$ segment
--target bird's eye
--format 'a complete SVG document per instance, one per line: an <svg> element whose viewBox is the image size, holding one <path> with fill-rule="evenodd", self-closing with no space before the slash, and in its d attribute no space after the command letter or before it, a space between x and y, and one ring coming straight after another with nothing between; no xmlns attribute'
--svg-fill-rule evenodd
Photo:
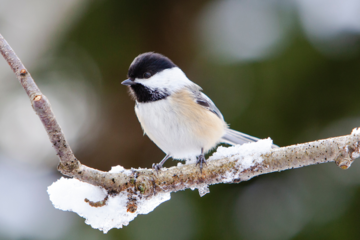
<svg viewBox="0 0 360 240"><path fill-rule="evenodd" d="M149 72L145 72L143 75L144 78L150 78L151 77L151 73Z"/></svg>

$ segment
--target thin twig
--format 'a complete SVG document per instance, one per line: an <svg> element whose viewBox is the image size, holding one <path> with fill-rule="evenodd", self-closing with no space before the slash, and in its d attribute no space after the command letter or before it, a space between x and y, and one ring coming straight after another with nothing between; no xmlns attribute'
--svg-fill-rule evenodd
<svg viewBox="0 0 360 240"><path fill-rule="evenodd" d="M60 160L63 171L64 174L78 168L80 164L78 160L75 157L69 145L66 140L61 128L56 119L51 107L50 103L44 94L40 90L31 76L21 61L0 33L0 52L8 63L29 97L34 110L39 117L45 128L51 142Z"/></svg>
<svg viewBox="0 0 360 240"><path fill-rule="evenodd" d="M210 161L200 174L199 169L192 164L173 167L159 171L159 173L151 169L138 170L132 169L131 174L121 173L110 173L97 170L83 165L77 160L68 144L46 97L42 94L29 73L4 38L0 34L0 51L3 56L10 66L28 95L35 111L40 118L47 132L51 142L60 160L58 168L61 173L88 183L105 188L111 195L126 190L144 196L151 196L159 192L172 192L186 189L187 188L201 188L208 185L226 182L240 182L262 174L327 162L336 162L337 165L344 169L348 168L351 164L353 160L359 156L360 131L354 131L349 135L285 147L273 149L268 153L261 156L262 162L245 169L238 162L239 159L235 156L218 160Z"/></svg>

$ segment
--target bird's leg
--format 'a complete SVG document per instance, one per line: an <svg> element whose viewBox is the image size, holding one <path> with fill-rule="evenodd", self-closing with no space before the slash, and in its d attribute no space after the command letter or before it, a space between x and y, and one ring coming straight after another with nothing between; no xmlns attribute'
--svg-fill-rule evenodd
<svg viewBox="0 0 360 240"><path fill-rule="evenodd" d="M201 154L198 156L196 164L197 166L199 163L200 169L201 174L202 172L203 164L207 165L206 164L206 162L204 154L203 148L201 148Z"/></svg>
<svg viewBox="0 0 360 240"><path fill-rule="evenodd" d="M157 171L155 172L157 172L161 169L163 165L171 156L172 155L168 154L159 162L161 163L157 164L154 163L152 166L153 169Z"/></svg>

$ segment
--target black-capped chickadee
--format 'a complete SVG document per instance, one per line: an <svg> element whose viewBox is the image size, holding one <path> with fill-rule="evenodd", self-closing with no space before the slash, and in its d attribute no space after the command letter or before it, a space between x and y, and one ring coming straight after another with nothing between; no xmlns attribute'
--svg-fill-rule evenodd
<svg viewBox="0 0 360 240"><path fill-rule="evenodd" d="M168 158L183 160L192 158L197 156L197 162L200 166L200 171L202 171L203 165L206 163L204 154L213 148L219 143L226 143L232 145L258 141L259 139L237 131L229 129L221 113L209 97L201 92L201 87L189 80L181 69L174 64L170 59L160 54L151 52L147 52L139 55L132 62L128 71L128 79L121 84L129 86L130 93L136 101L135 112L144 132L166 155L159 164L153 164L153 168L157 170L161 168Z"/></svg>

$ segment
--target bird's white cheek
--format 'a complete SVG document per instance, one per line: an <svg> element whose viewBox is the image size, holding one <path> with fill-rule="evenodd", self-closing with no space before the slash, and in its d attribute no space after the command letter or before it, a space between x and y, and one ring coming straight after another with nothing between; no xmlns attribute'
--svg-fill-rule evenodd
<svg viewBox="0 0 360 240"><path fill-rule="evenodd" d="M158 73L147 79L135 79L135 82L139 83L151 89L158 89L162 90L163 89L168 91L173 92L180 90L186 86L193 84L186 76L182 71L182 70L176 67L177 68L166 69Z"/></svg>
<svg viewBox="0 0 360 240"><path fill-rule="evenodd" d="M151 89L156 89L169 88L170 84L169 86L170 80L156 75L148 79L135 79L135 82L142 84L142 85Z"/></svg>

